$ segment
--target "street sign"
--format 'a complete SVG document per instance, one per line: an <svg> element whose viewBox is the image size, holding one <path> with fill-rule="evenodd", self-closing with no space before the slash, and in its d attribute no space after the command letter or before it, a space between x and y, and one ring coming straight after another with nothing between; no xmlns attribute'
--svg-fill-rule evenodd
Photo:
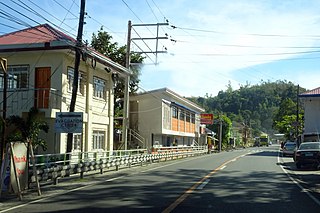
<svg viewBox="0 0 320 213"><path fill-rule="evenodd" d="M81 112L56 112L55 127L55 132L60 133L82 133L83 127L83 113Z"/></svg>

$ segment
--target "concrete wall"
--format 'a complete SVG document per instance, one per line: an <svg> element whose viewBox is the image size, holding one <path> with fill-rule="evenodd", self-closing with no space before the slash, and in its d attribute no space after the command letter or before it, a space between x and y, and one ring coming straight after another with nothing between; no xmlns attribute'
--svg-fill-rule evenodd
<svg viewBox="0 0 320 213"><path fill-rule="evenodd" d="M306 133L311 132L320 132L320 98L314 97L310 97L312 98L308 98L304 99L305 112L304 116L305 122L305 131Z"/></svg>

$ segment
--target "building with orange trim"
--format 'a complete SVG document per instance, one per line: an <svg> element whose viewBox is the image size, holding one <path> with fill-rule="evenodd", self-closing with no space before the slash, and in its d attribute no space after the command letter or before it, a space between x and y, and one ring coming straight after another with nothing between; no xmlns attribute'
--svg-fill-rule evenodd
<svg viewBox="0 0 320 213"><path fill-rule="evenodd" d="M136 130L146 141L144 146L148 149L155 146L165 147L163 146L185 146L198 144L199 142L201 132L200 125L200 114L204 112L203 108L181 96L166 87L161 89L154 90L135 95L130 97L130 129Z"/></svg>

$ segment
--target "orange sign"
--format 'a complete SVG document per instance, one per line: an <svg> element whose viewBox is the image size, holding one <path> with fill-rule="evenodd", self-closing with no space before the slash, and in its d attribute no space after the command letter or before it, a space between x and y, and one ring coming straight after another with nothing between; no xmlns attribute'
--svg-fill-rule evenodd
<svg viewBox="0 0 320 213"><path fill-rule="evenodd" d="M201 114L200 117L200 123L203 124L213 124L213 114Z"/></svg>

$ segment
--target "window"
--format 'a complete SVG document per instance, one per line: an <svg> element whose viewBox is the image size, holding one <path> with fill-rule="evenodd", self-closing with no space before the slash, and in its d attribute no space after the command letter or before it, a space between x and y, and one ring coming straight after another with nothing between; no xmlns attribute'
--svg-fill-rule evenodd
<svg viewBox="0 0 320 213"><path fill-rule="evenodd" d="M79 71L78 82L78 93L82 94L80 95L85 95L86 78L86 75L84 73L80 72ZM68 67L67 75L68 83L68 91L71 92L72 92L73 83L74 79L74 69L72 67Z"/></svg>
<svg viewBox="0 0 320 213"><path fill-rule="evenodd" d="M73 150L80 151L81 151L82 135L80 134L74 133L73 136Z"/></svg>
<svg viewBox="0 0 320 213"><path fill-rule="evenodd" d="M94 97L100 98L102 99L106 99L106 81L102 79L97 77L93 77Z"/></svg>
<svg viewBox="0 0 320 213"><path fill-rule="evenodd" d="M186 122L190 122L190 112L186 112Z"/></svg>
<svg viewBox="0 0 320 213"><path fill-rule="evenodd" d="M179 109L180 119L181 120L183 120L184 122L185 118L185 111L181 109Z"/></svg>
<svg viewBox="0 0 320 213"><path fill-rule="evenodd" d="M166 104L163 104L163 128L166 129L170 129L171 119L170 111L171 109L169 108L171 107Z"/></svg>
<svg viewBox="0 0 320 213"><path fill-rule="evenodd" d="M172 117L174 118L178 118L178 108L174 106L172 106Z"/></svg>
<svg viewBox="0 0 320 213"><path fill-rule="evenodd" d="M27 65L10 65L12 66L8 66L7 71L8 77L7 75L8 83L8 89L24 89L28 88L28 80L29 66ZM1 70L0 77L0 88L3 89L4 85L4 74Z"/></svg>
<svg viewBox="0 0 320 213"><path fill-rule="evenodd" d="M191 116L191 123L195 123L195 114L192 113Z"/></svg>
<svg viewBox="0 0 320 213"><path fill-rule="evenodd" d="M93 131L92 149L104 149L105 136L105 132L103 131Z"/></svg>

